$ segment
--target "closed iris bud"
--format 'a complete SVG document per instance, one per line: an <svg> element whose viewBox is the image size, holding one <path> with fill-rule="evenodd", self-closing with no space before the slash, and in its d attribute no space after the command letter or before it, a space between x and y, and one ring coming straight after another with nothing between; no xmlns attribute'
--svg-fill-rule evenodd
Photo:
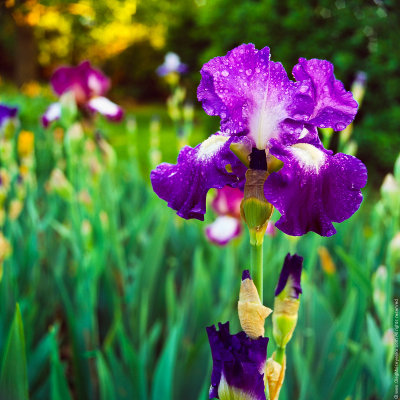
<svg viewBox="0 0 400 400"><path fill-rule="evenodd" d="M248 270L243 271L243 272L238 305L238 311L240 323L243 330L251 339L256 339L261 336L264 337L264 327L265 319L271 314L272 310L262 304L255 285L251 278Z"/></svg>
<svg viewBox="0 0 400 400"><path fill-rule="evenodd" d="M290 341L297 323L299 305L300 303L299 296L302 291L300 283L303 259L303 258L295 254L292 257L289 253L285 259L284 263L275 292L274 312L272 317L273 327L273 336L278 347L285 348L286 344Z"/></svg>

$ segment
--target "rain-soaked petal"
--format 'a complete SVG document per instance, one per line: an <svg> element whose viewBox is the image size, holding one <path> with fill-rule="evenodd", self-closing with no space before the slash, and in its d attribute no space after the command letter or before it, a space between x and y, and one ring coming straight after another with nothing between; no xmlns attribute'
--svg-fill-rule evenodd
<svg viewBox="0 0 400 400"><path fill-rule="evenodd" d="M186 219L196 218L203 221L206 210L206 200L207 192L212 188L221 188L227 185L237 187L243 184L246 168L230 150L230 144L237 139L219 134L214 134L194 148L186 146L179 153L177 164L161 163L156 169L151 172L151 180L155 193L162 199L168 202L168 206L176 210L178 215Z"/></svg>
<svg viewBox="0 0 400 400"><path fill-rule="evenodd" d="M327 151L317 142L316 135L306 135L297 143L291 146L284 146L277 141L274 142L271 153L283 162L284 166L280 171L272 173L267 179L264 186L264 193L267 200L276 207L281 214L281 218L276 223L277 228L290 235L299 236L311 231L315 232L323 236L330 236L337 232L331 222L341 222L347 219L356 212L360 205L362 200L361 188L365 186L367 179L367 170L363 163L355 157L340 153L333 155L331 151Z"/></svg>
<svg viewBox="0 0 400 400"><path fill-rule="evenodd" d="M333 65L328 61L315 59L307 60L301 57L298 64L293 67L293 75L300 84L299 89L305 96L309 96L312 100L314 104L313 112L307 118L307 123L323 128L332 128L337 131L341 131L352 122L357 112L358 104L354 99L352 93L344 89L343 83L335 78Z"/></svg>

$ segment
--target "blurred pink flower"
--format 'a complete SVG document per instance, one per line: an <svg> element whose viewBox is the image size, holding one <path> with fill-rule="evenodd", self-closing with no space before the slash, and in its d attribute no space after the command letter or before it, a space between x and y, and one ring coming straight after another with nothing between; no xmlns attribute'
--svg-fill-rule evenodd
<svg viewBox="0 0 400 400"><path fill-rule="evenodd" d="M80 108L99 113L114 121L118 121L122 119L123 115L123 109L104 96L110 87L110 80L99 70L92 67L89 61L84 61L76 67L64 66L57 69L54 73L51 79L51 84L55 93L60 97L68 92L72 92L74 96L76 103ZM42 123L45 128L52 122L60 118L62 109L60 101L50 105L42 117Z"/></svg>

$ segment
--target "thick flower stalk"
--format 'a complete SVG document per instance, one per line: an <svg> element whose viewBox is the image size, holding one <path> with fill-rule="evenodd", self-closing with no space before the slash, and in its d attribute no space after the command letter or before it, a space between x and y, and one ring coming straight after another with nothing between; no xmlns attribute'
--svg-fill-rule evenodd
<svg viewBox="0 0 400 400"><path fill-rule="evenodd" d="M92 67L88 61L85 61L76 67L71 67L67 66L58 68L54 73L51 79L51 84L56 95L60 97L60 101L50 105L42 117L42 123L45 128L53 121L60 119L62 110L62 97L68 93L72 93L75 102L82 111L92 113L99 113L113 121L120 121L123 116L123 109L104 96L110 87L110 80L100 71Z"/></svg>
<svg viewBox="0 0 400 400"><path fill-rule="evenodd" d="M202 77L198 90L198 97L208 115L218 115L222 121L219 131L194 148L183 147L176 165L163 163L152 172L151 178L154 191L184 218L195 218L203 220L206 209L206 196L209 188L221 188L226 185L243 189L247 167L232 153L231 148L240 146L242 154L249 156L253 150L265 150L271 160L277 159L283 163L283 167L267 176L263 188L266 200L280 212L281 216L275 226L287 234L297 236L313 231L323 236L332 236L336 231L332 222L341 222L350 217L359 207L362 200L361 188L366 184L367 174L365 166L357 158L340 153L335 155L324 148L319 138L317 128L330 127L340 132L354 119L358 106L351 93L345 90L342 83L334 77L332 64L324 60L300 58L293 71L296 82L290 80L281 64L270 60L269 47L258 50L251 44L244 44L232 50L225 57L216 57L203 66L201 71Z"/></svg>

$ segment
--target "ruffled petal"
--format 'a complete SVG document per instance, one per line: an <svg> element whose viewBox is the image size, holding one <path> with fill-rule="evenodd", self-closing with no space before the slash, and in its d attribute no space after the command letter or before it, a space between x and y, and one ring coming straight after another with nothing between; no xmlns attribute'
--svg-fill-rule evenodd
<svg viewBox="0 0 400 400"><path fill-rule="evenodd" d="M296 84L288 79L286 72L281 64L269 60L270 54L268 46L259 51L251 44L244 44L227 53L225 57L216 57L204 65L201 71L202 79L198 88L198 98L207 114L221 116L221 130L227 134L242 135L248 135L253 141L257 148L264 149L272 138L278 138L283 130L279 128L286 118L300 119L302 114L311 112L309 99L298 92Z"/></svg>
<svg viewBox="0 0 400 400"><path fill-rule="evenodd" d="M227 185L237 187L243 184L246 168L230 150L230 144L238 139L215 133L202 143L194 148L186 146L180 151L177 164L161 163L156 169L151 172L151 180L154 191L160 198L168 202L168 206L176 210L178 215L186 219L196 218L203 221L206 210L206 198L208 190L212 188L221 188Z"/></svg>
<svg viewBox="0 0 400 400"><path fill-rule="evenodd" d="M240 221L237 218L226 215L220 216L211 224L207 226L205 230L207 238L212 242L218 245L224 246L236 237L240 235L242 230Z"/></svg>
<svg viewBox="0 0 400 400"><path fill-rule="evenodd" d="M333 65L328 61L315 59L307 60L301 57L298 64L293 67L293 74L296 79L300 83L299 90L305 97L309 96L313 100L314 108L312 112L306 119L308 123L323 128L332 128L338 131L342 130L353 121L358 108L358 104L354 99L352 93L344 89L343 83L335 78Z"/></svg>
<svg viewBox="0 0 400 400"><path fill-rule="evenodd" d="M94 112L98 112L113 121L120 121L123 117L124 113L121 107L111 101L105 97L95 97L90 99L88 103L88 108Z"/></svg>
<svg viewBox="0 0 400 400"><path fill-rule="evenodd" d="M211 385L209 395L210 398L222 398L219 396L220 390L225 391L232 390L236 393L247 395L249 399L265 400L264 389L263 374L267 357L267 352L268 338L261 337L255 340L250 339L243 331L231 336L229 331L229 322L223 324L219 323L219 332L215 326L207 327L207 332L213 360L213 366L211 378Z"/></svg>
<svg viewBox="0 0 400 400"><path fill-rule="evenodd" d="M277 208L282 217L276 223L277 228L289 235L299 236L311 231L315 232L322 236L330 236L337 232L331 222L342 222L355 213L361 204L362 198L361 189L365 186L367 179L367 170L363 163L355 157L340 153L334 155L318 144L315 134L307 133L301 141L291 146L286 147L276 141L270 151L276 157L285 164L279 172L272 173L267 179L264 186L264 191L266 199Z"/></svg>
<svg viewBox="0 0 400 400"><path fill-rule="evenodd" d="M61 116L61 103L57 102L56 103L52 103L47 109L43 115L42 114L41 120L43 127L47 128L50 124L52 122L59 119Z"/></svg>

